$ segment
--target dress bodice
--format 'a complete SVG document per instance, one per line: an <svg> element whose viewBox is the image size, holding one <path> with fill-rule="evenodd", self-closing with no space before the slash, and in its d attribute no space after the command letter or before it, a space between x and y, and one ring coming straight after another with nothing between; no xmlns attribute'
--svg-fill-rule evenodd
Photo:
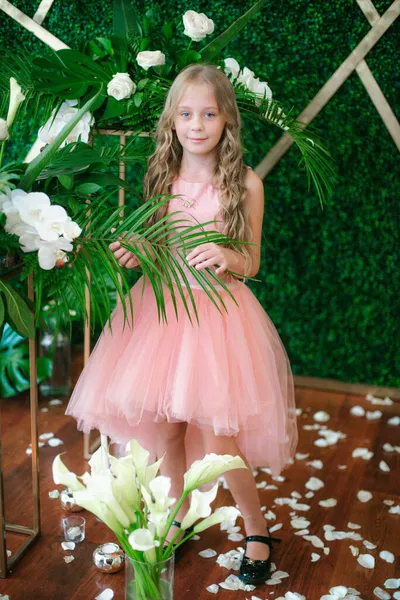
<svg viewBox="0 0 400 600"><path fill-rule="evenodd" d="M172 216L170 220L181 219L186 220L180 225L182 228L204 223L209 223L204 226L204 230L209 231L215 230L222 231L223 226L220 203L220 199L218 190L212 183L194 182L189 182L178 176L172 184L171 194L176 196L169 201L168 210L168 214L175 213L179 213ZM181 265L191 287L201 287L176 251L174 254ZM236 279L229 275L225 274L219 278L226 283L231 282ZM202 272L207 275L207 271ZM217 283L213 279L214 285Z"/></svg>

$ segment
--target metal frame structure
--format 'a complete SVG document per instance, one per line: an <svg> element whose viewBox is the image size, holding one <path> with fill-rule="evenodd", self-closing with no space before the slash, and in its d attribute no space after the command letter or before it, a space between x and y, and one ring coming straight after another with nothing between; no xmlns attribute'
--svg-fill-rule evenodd
<svg viewBox="0 0 400 600"><path fill-rule="evenodd" d="M298 115L298 119L308 124L313 120L351 74L356 71L396 145L400 150L400 125L365 60L368 53L392 25L400 14L400 0L395 0L381 17L371 0L356 0L361 10L371 25L371 29L322 87L304 110ZM38 405L36 375L36 340L31 340L29 344L30 354L30 370L31 390L30 395L32 454L32 469L34 516L33 528L29 528L5 522L4 491L2 475L0 473L0 526L3 535L0 544L0 577L6 577L9 570L23 554L40 533L38 444L37 415ZM43 27L42 24L55 0L42 0L33 17L29 17L7 0L0 0L0 9L43 42L55 51L69 47ZM388 394L400 400L400 390L389 388L369 386L315 378L296 376L295 381L296 385L305 385L318 389L329 389L333 391L363 393L370 390L374 393ZM255 170L263 180L294 143L287 134L283 135L257 166ZM25 542L11 560L7 560L5 537L6 531L25 534L29 536ZM86 299L88 318L84 333L84 366L90 357L90 291L86 289ZM84 454L87 459L100 444L100 437L91 444L89 434L84 434ZM131 132L100 130L100 135L119 135L121 145L125 145L127 137ZM125 189L119 189L119 205L123 207L125 199ZM33 300L33 282L31 278L28 282L29 297ZM125 163L120 164L120 177L125 180ZM0 432L0 470L2 465L1 430Z"/></svg>

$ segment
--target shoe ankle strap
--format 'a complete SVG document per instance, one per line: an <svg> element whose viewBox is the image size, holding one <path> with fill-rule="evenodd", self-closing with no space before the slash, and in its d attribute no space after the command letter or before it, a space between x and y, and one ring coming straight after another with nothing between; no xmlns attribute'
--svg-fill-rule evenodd
<svg viewBox="0 0 400 600"><path fill-rule="evenodd" d="M252 542L259 542L264 543L268 545L272 542L276 542L280 543L281 539L268 536L254 535L250 535L245 538L245 543Z"/></svg>
<svg viewBox="0 0 400 600"><path fill-rule="evenodd" d="M175 520L172 521L172 525L173 525L177 527L181 527L181 523L179 521Z"/></svg>

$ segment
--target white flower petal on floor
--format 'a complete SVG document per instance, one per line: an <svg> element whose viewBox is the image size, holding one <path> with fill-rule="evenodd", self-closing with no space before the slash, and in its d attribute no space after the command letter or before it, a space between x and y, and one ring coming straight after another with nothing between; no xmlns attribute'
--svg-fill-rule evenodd
<svg viewBox="0 0 400 600"><path fill-rule="evenodd" d="M378 405L376 404L383 405L392 405L393 401L387 396L383 399L381 399L377 397L375 397L371 394L367 394L365 399L369 401L373 404Z"/></svg>
<svg viewBox="0 0 400 600"><path fill-rule="evenodd" d="M315 491L320 489L325 486L324 482L319 479L315 477L312 477L306 482L305 486L307 489Z"/></svg>
<svg viewBox="0 0 400 600"><path fill-rule="evenodd" d="M233 569L234 570L239 570L240 565L244 552L244 548L238 547L240 548L230 550L227 553L218 555L216 562L221 566L229 570Z"/></svg>
<svg viewBox="0 0 400 600"><path fill-rule="evenodd" d="M366 548L370 550L375 549L377 547L376 545L372 543L367 540L364 540L363 543Z"/></svg>
<svg viewBox="0 0 400 600"><path fill-rule="evenodd" d="M400 416L395 416L391 418L387 421L387 424L390 425L396 426L400 425Z"/></svg>
<svg viewBox="0 0 400 600"><path fill-rule="evenodd" d="M325 547L324 546L323 551L325 555L329 555L330 551L330 548L329 547Z"/></svg>
<svg viewBox="0 0 400 600"><path fill-rule="evenodd" d="M315 495L313 491L310 491L306 493L305 496L308 499L312 498Z"/></svg>
<svg viewBox="0 0 400 600"><path fill-rule="evenodd" d="M366 448L357 448L353 450L352 455L353 458L357 458L359 457L364 459L365 460L369 460L373 457L374 453Z"/></svg>
<svg viewBox="0 0 400 600"><path fill-rule="evenodd" d="M69 563L73 561L74 560L74 556L70 555L68 555L63 557L65 562L68 564Z"/></svg>
<svg viewBox="0 0 400 600"><path fill-rule="evenodd" d="M267 580L264 582L268 585L277 585L281 583L281 581L282 580L278 579L271 578Z"/></svg>
<svg viewBox="0 0 400 600"><path fill-rule="evenodd" d="M326 422L330 419L330 415L327 412L323 411L319 411L313 415L313 419L316 421L321 423Z"/></svg>
<svg viewBox="0 0 400 600"><path fill-rule="evenodd" d="M113 596L114 598L114 593L112 589L108 588L101 592L101 594L96 597L95 600L112 600Z"/></svg>
<svg viewBox="0 0 400 600"><path fill-rule="evenodd" d="M360 529L361 527L361 525L350 522L348 522L347 527L351 529Z"/></svg>
<svg viewBox="0 0 400 600"><path fill-rule="evenodd" d="M347 469L347 465L337 465L337 468L341 470L345 470Z"/></svg>
<svg viewBox="0 0 400 600"><path fill-rule="evenodd" d="M60 543L62 544L61 545L63 550L74 550L75 548L75 542L68 541L64 541Z"/></svg>
<svg viewBox="0 0 400 600"><path fill-rule="evenodd" d="M350 545L349 547L353 556L357 557L359 554L359 548L353 545Z"/></svg>
<svg viewBox="0 0 400 600"><path fill-rule="evenodd" d="M337 500L332 498L328 499L319 501L319 505L326 508L333 507L337 505Z"/></svg>
<svg viewBox="0 0 400 600"><path fill-rule="evenodd" d="M389 563L393 563L395 561L395 557L393 553L388 551L382 551L379 553L379 557L383 560Z"/></svg>
<svg viewBox="0 0 400 600"><path fill-rule="evenodd" d="M48 492L48 494L49 498L53 499L57 499L58 498L60 494L59 490L55 489Z"/></svg>
<svg viewBox="0 0 400 600"><path fill-rule="evenodd" d="M264 514L264 518L267 520L275 520L276 518L276 514L270 510L269 510Z"/></svg>
<svg viewBox="0 0 400 600"><path fill-rule="evenodd" d="M400 600L400 592L395 592L393 595L393 599L398 600Z"/></svg>
<svg viewBox="0 0 400 600"><path fill-rule="evenodd" d="M303 460L308 458L309 457L309 453L296 453L295 456L296 460Z"/></svg>
<svg viewBox="0 0 400 600"><path fill-rule="evenodd" d="M366 418L370 420L375 420L381 418L383 413L379 410L375 410L377 411L367 411L366 414Z"/></svg>
<svg viewBox="0 0 400 600"><path fill-rule="evenodd" d="M339 586L335 586L330 589L328 593L332 594L338 598L345 598L346 594L347 596L348 591L347 587L340 585Z"/></svg>
<svg viewBox="0 0 400 600"><path fill-rule="evenodd" d="M197 553L203 558L211 558L217 555L217 553L214 549L208 548Z"/></svg>
<svg viewBox="0 0 400 600"><path fill-rule="evenodd" d="M58 399L53 399L49 401L49 405L53 406L56 405L61 405L63 403L62 400Z"/></svg>
<svg viewBox="0 0 400 600"><path fill-rule="evenodd" d="M385 581L384 586L387 589L393 589L395 590L400 588L400 578L390 578Z"/></svg>
<svg viewBox="0 0 400 600"><path fill-rule="evenodd" d="M350 409L350 413L355 416L363 416L365 415L365 411L363 407L356 405Z"/></svg>
<svg viewBox="0 0 400 600"><path fill-rule="evenodd" d="M391 470L388 464L383 460L382 459L379 463L379 467L381 471L386 472L390 472Z"/></svg>
<svg viewBox="0 0 400 600"><path fill-rule="evenodd" d="M388 512L391 514L400 514L400 505L396 505L391 507Z"/></svg>
<svg viewBox="0 0 400 600"><path fill-rule="evenodd" d="M295 491L293 491L292 493L291 491L291 496L298 499L302 498L302 496L299 492Z"/></svg>
<svg viewBox="0 0 400 600"><path fill-rule="evenodd" d="M304 517L298 517L293 519L292 519L290 523L293 528L298 529L302 529L306 528L310 525L310 521L309 521Z"/></svg>
<svg viewBox="0 0 400 600"><path fill-rule="evenodd" d="M54 433L50 432L46 433L44 433L40 435L39 436L39 440L44 441L45 441L54 437Z"/></svg>
<svg viewBox="0 0 400 600"><path fill-rule="evenodd" d="M391 595L387 592L382 589L383 588L377 587L373 590L374 595L381 600L389 600L391 599Z"/></svg>
<svg viewBox="0 0 400 600"><path fill-rule="evenodd" d="M283 525L282 523L278 523L268 529L272 533L279 530L283 527Z"/></svg>
<svg viewBox="0 0 400 600"><path fill-rule="evenodd" d="M283 579L289 577L289 573L284 571L275 571L272 575L272 579Z"/></svg>
<svg viewBox="0 0 400 600"><path fill-rule="evenodd" d="M318 548L322 548L324 547L324 543L318 536L314 535L305 535L307 536L303 536L305 540L310 541L314 547Z"/></svg>
<svg viewBox="0 0 400 600"><path fill-rule="evenodd" d="M319 560L321 557L322 556L316 553L312 553L311 556L311 562L315 562Z"/></svg>
<svg viewBox="0 0 400 600"><path fill-rule="evenodd" d="M297 531L296 530L295 535L302 536L306 535L310 533L308 529L303 529L299 531Z"/></svg>
<svg viewBox="0 0 400 600"><path fill-rule="evenodd" d="M313 467L314 468L319 470L323 468L323 465L322 461L317 459L317 460L310 461L306 463L308 465Z"/></svg>
<svg viewBox="0 0 400 600"><path fill-rule="evenodd" d="M224 589L232 590L236 590L253 591L256 586L248 584L245 584L236 576L232 574L227 577L225 581L218 585Z"/></svg>
<svg viewBox="0 0 400 600"><path fill-rule="evenodd" d="M219 588L218 584L213 584L207 587L206 588L207 591L214 594L218 593Z"/></svg>
<svg viewBox="0 0 400 600"><path fill-rule="evenodd" d="M373 497L371 492L363 490L362 490L358 492L357 495L358 500L364 503L365 503L371 500L372 498Z"/></svg>
<svg viewBox="0 0 400 600"><path fill-rule="evenodd" d="M370 554L360 554L357 559L357 561L361 566L365 568L372 569L375 567L375 558Z"/></svg>
<svg viewBox="0 0 400 600"><path fill-rule="evenodd" d="M232 533L227 536L227 539L234 542L238 542L244 539L244 535L240 533Z"/></svg>
<svg viewBox="0 0 400 600"><path fill-rule="evenodd" d="M52 437L52 438L48 440L48 445L52 447L57 447L64 444L64 443L61 439L54 437Z"/></svg>

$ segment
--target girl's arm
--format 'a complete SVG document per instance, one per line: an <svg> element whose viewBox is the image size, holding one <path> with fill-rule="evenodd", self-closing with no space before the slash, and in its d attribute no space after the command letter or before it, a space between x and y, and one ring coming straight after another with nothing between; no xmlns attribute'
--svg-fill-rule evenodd
<svg viewBox="0 0 400 600"><path fill-rule="evenodd" d="M254 171L249 170L246 178L247 198L246 197L247 207L248 223L253 235L252 245L247 246L251 254L251 265L246 264L246 257L238 251L232 249L221 247L214 243L209 243L203 244L192 250L186 257L188 263L198 269L202 269L213 266L218 263L219 266L215 272L218 276L225 272L227 269L235 272L241 277L253 277L257 274L260 264L260 251L264 210L264 191L262 181Z"/></svg>

